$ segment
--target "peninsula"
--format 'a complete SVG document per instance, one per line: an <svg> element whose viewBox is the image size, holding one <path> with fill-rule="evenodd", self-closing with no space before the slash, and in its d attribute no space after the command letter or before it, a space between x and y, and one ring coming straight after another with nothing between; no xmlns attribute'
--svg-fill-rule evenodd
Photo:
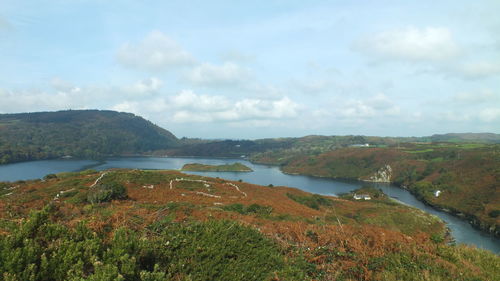
<svg viewBox="0 0 500 281"><path fill-rule="evenodd" d="M226 164L220 165L211 165L195 163L190 163L184 165L181 170L184 171L190 171L213 172L252 172L253 170L245 165L244 165L240 163Z"/></svg>

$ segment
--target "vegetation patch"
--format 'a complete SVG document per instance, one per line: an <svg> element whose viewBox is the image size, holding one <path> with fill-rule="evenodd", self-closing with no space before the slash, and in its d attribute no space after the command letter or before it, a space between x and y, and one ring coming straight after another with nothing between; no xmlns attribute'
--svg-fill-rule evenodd
<svg viewBox="0 0 500 281"><path fill-rule="evenodd" d="M256 204L253 204L246 206L242 204L238 203L237 204L233 204L225 206L222 207L223 210L236 212L245 215L249 214L266 215L270 215L274 209L270 206L264 206Z"/></svg>
<svg viewBox="0 0 500 281"><path fill-rule="evenodd" d="M122 184L118 183L107 183L102 183L95 186L90 189L87 194L87 201L93 204L105 202L109 202L112 200L127 199L127 193L126 189Z"/></svg>
<svg viewBox="0 0 500 281"><path fill-rule="evenodd" d="M212 172L252 172L253 170L245 165L244 165L240 163L226 164L220 165L210 165L194 163L189 163L191 164L185 164L182 168L181 170L186 171L191 171Z"/></svg>
<svg viewBox="0 0 500 281"><path fill-rule="evenodd" d="M319 210L321 206L325 206L328 207L333 206L333 201L320 195L315 194L311 195L298 195L290 193L285 194L291 199L310 208L317 210Z"/></svg>
<svg viewBox="0 0 500 281"><path fill-rule="evenodd" d="M184 223L173 223L168 219L163 219L159 233L147 237L123 227L114 231L111 239L106 238L103 233L94 233L81 223L74 230L49 221L49 211L47 208L41 211L32 213L28 220L20 225L9 235L0 235L0 270L3 274L0 280L142 280L146 281L167 280L268 280L277 275L287 280L304 280L306 271L291 259L285 259L282 250L273 242L254 229L229 221L216 221Z"/></svg>

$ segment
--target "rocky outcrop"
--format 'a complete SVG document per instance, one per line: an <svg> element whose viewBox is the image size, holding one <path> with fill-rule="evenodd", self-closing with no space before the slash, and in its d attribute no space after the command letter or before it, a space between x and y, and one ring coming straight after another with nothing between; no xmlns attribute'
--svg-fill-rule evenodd
<svg viewBox="0 0 500 281"><path fill-rule="evenodd" d="M375 182L391 183L392 173L392 169L390 165L385 165L367 179L366 181Z"/></svg>

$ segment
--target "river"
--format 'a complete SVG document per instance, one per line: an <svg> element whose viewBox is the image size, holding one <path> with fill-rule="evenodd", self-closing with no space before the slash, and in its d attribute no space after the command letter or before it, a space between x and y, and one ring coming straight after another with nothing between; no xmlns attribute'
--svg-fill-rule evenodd
<svg viewBox="0 0 500 281"><path fill-rule="evenodd" d="M217 165L229 163L240 162L252 168L254 172L245 173L235 172L187 172L189 173L235 180L242 180L253 184L295 187L313 193L336 196L341 193L345 193L362 186L367 185L382 189L388 195L405 204L413 206L435 215L445 221L457 243L470 244L500 254L500 240L475 229L467 222L444 212L439 211L418 201L412 194L405 190L389 184L338 180L297 175L290 175L282 173L277 166L260 165L239 159L174 158L140 157L127 157L125 158L110 158L103 162L99 162L87 160L48 160L27 162L4 165L0 165L0 181L14 181L40 178L47 174L69 171L77 171L90 168L100 170L115 168L160 169L170 169L177 170L187 163L197 163Z"/></svg>

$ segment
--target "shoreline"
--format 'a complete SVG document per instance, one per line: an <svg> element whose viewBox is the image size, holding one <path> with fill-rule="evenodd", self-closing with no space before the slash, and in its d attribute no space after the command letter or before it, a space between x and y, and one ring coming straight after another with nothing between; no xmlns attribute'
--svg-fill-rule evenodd
<svg viewBox="0 0 500 281"><path fill-rule="evenodd" d="M368 180L348 178L325 176L316 175L312 174L304 174L291 172L287 172L282 169L280 165L254 162L249 160L247 160L251 163L262 165L278 166L281 172L288 175L293 175L308 176L318 178L323 178L339 180L345 181L362 182L379 183L383 183L390 184L398 188L403 189L407 191L411 194L420 202L436 210L437 211L445 213L468 223L472 227L477 230L478 230L487 235L495 238L500 239L500 230L492 226L484 224L474 215L468 214L454 210L435 204L433 204L423 198L417 193L407 187L398 185L392 182L376 182Z"/></svg>

